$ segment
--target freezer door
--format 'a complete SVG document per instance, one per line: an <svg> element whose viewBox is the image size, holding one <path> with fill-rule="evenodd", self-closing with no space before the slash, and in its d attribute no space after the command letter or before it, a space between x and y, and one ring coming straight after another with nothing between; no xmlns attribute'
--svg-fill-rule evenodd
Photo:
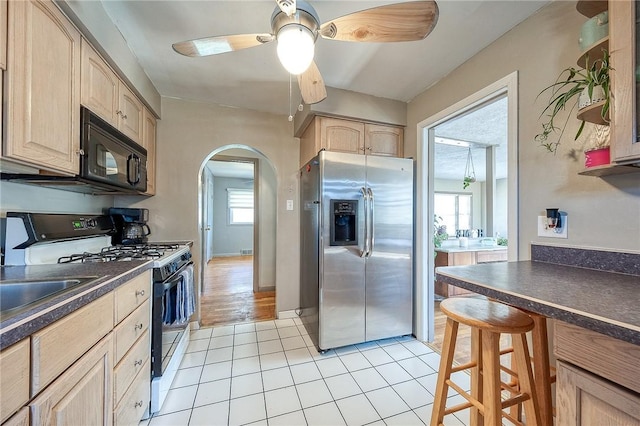
<svg viewBox="0 0 640 426"><path fill-rule="evenodd" d="M414 195L413 160L372 156L367 156L366 177L372 200L369 213L372 218L372 233L370 255L366 260L366 341L392 337L412 333L413 305L413 228L414 214L413 201Z"/></svg>
<svg viewBox="0 0 640 426"><path fill-rule="evenodd" d="M321 249L320 266L319 313L319 349L324 350L365 341L365 260L363 256L364 230L363 212L364 214L365 156L323 151L318 156L320 165L321 221L320 245ZM354 206L356 204L356 242L347 244L342 243L332 242L332 221L339 216L331 209L341 206Z"/></svg>
<svg viewBox="0 0 640 426"><path fill-rule="evenodd" d="M316 346L318 346L319 277L319 262L320 196L319 163L317 159L313 159L300 170L300 235L301 239L300 250L300 317L310 337Z"/></svg>

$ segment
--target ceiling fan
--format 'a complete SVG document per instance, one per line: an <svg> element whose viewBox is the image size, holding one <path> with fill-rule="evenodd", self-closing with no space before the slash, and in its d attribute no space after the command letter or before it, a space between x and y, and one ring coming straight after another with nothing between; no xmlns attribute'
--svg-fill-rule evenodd
<svg viewBox="0 0 640 426"><path fill-rule="evenodd" d="M330 40L362 42L390 42L413 41L424 39L433 29L438 19L438 6L434 0L422 1L412 1L381 6L352 13L321 24L316 12L310 4L302 0L276 0L277 5L271 17L272 33L263 33L215 36L185 41L173 44L173 50L186 56L196 57L220 54L256 46L277 40L277 50L280 61L287 71L297 76L303 101L308 104L314 104L326 98L326 89L320 72L313 59L315 42L318 36Z"/></svg>

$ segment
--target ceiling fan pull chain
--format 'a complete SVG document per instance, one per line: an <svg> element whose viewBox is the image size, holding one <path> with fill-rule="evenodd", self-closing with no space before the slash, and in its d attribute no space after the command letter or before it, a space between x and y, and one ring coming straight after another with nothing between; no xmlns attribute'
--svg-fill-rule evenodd
<svg viewBox="0 0 640 426"><path fill-rule="evenodd" d="M293 75L289 74L289 115L288 120L289 122L293 121L292 108L292 76Z"/></svg>

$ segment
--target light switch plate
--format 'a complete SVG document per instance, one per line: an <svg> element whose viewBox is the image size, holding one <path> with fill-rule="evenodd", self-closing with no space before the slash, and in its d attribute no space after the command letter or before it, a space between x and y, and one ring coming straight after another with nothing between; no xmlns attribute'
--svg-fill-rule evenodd
<svg viewBox="0 0 640 426"><path fill-rule="evenodd" d="M286 209L290 211L294 210L294 207L293 200L286 200Z"/></svg>
<svg viewBox="0 0 640 426"><path fill-rule="evenodd" d="M546 216L538 216L538 236L542 237L555 238L568 238L567 231L568 226L567 217L566 213L560 212L561 220L562 227L560 228L560 232L555 232L558 230L546 227Z"/></svg>

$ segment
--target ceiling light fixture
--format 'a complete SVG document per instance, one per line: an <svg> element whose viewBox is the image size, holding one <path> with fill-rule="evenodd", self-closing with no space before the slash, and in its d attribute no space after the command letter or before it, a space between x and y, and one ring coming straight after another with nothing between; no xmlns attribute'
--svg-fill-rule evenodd
<svg viewBox="0 0 640 426"><path fill-rule="evenodd" d="M315 38L312 32L305 26L298 24L289 24L281 28L277 34L277 54L280 61L283 66L290 74L297 75L301 74L308 69L314 57L314 52Z"/></svg>

